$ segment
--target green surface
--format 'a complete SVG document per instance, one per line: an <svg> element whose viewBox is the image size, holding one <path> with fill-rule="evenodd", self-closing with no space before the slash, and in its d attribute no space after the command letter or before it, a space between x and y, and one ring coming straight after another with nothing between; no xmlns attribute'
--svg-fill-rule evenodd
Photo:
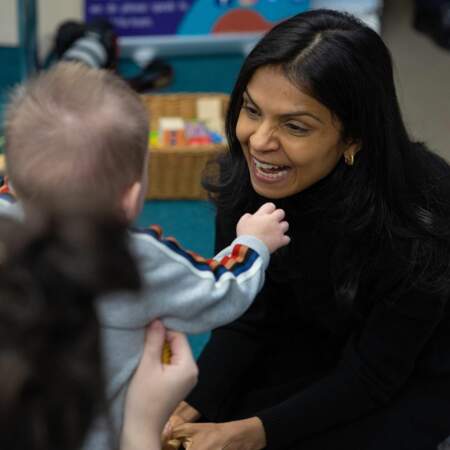
<svg viewBox="0 0 450 450"><path fill-rule="evenodd" d="M3 143L2 136L4 107L9 93L12 87L21 81L21 57L19 49L14 47L0 47L0 152L3 152Z"/></svg>
<svg viewBox="0 0 450 450"><path fill-rule="evenodd" d="M21 80L21 55L19 49L15 47L4 47L0 46L0 65L1 69L0 74L0 91L3 89L16 83Z"/></svg>

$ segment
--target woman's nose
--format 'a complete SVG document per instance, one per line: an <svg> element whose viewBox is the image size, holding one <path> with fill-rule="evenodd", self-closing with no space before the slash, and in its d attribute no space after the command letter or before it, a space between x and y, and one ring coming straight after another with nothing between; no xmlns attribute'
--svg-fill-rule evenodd
<svg viewBox="0 0 450 450"><path fill-rule="evenodd" d="M256 151L273 151L278 149L279 145L278 140L276 135L276 131L274 126L269 124L261 123L254 131L251 135L249 139L250 148Z"/></svg>

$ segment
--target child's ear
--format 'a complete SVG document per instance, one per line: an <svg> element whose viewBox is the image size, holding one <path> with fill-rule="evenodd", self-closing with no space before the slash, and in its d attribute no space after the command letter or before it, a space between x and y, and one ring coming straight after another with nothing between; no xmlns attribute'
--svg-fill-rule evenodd
<svg viewBox="0 0 450 450"><path fill-rule="evenodd" d="M127 222L131 222L135 220L140 211L141 201L142 181L137 181L130 185L122 196L121 208Z"/></svg>

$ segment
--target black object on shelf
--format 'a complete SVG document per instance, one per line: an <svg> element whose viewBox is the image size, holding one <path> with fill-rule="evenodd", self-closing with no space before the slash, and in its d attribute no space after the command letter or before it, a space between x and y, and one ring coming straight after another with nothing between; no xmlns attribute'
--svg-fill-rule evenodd
<svg viewBox="0 0 450 450"><path fill-rule="evenodd" d="M61 24L56 31L53 47L46 59L43 67L47 69L54 61L77 61L94 68L116 70L119 57L118 38L111 23L105 20L98 20L86 24L81 22L73 21L68 21ZM173 69L169 64L159 59L153 59L136 75L126 80L129 85L138 92L144 92L149 91L167 86L173 80Z"/></svg>
<svg viewBox="0 0 450 450"><path fill-rule="evenodd" d="M126 80L131 87L138 92L144 92L162 88L170 84L173 78L173 68L168 64L160 59L156 59L149 62L138 75Z"/></svg>

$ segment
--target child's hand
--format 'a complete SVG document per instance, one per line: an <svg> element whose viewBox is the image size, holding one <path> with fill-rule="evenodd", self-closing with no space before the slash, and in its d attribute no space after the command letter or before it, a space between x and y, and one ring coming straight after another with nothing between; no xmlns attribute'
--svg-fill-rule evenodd
<svg viewBox="0 0 450 450"><path fill-rule="evenodd" d="M283 220L285 216L285 212L281 209L277 209L273 203L265 203L253 214L244 214L240 219L237 225L236 230L237 235L252 235L264 242L271 254L279 248L286 245L290 242L289 236L285 235L289 226L287 221Z"/></svg>

